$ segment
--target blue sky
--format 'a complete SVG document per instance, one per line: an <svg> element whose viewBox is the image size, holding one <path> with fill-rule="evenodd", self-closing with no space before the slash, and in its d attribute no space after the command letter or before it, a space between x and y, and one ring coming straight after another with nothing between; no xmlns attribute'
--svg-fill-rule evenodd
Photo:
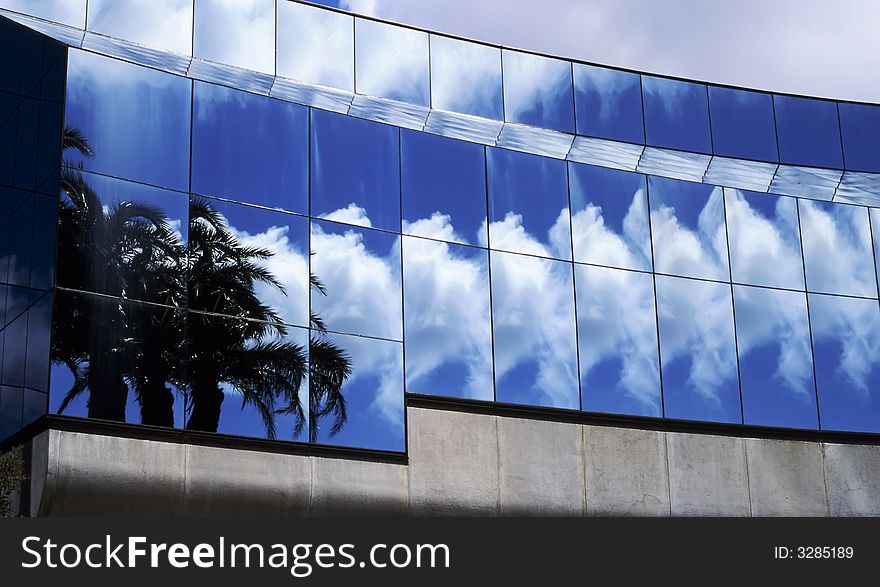
<svg viewBox="0 0 880 587"><path fill-rule="evenodd" d="M841 0L832 3L821 0L742 0L738 2L707 2L703 0L617 0L613 2L592 0L322 0L315 3L341 7L360 13L513 47L599 63L700 80L791 93L845 99L880 102L880 80L869 72L880 70L880 39L875 24L880 21L880 5L862 0Z"/></svg>

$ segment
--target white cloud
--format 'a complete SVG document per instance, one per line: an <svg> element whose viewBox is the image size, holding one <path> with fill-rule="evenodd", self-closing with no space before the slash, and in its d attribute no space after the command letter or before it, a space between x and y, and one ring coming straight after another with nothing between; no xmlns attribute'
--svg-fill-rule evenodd
<svg viewBox="0 0 880 587"><path fill-rule="evenodd" d="M275 0L199 0L196 7L195 20L194 54L198 57L247 69L273 74L275 70Z"/></svg>
<svg viewBox="0 0 880 587"><path fill-rule="evenodd" d="M354 91L354 41L352 17L293 2L279 1L278 6L277 74L283 76L312 83Z"/></svg>
<svg viewBox="0 0 880 587"><path fill-rule="evenodd" d="M61 23L80 28L84 27L86 8L86 0L0 0L0 8L4 8L52 21Z"/></svg>
<svg viewBox="0 0 880 587"><path fill-rule="evenodd" d="M647 218L644 190L639 189L634 194L623 221L623 232L619 235L606 225L601 207L591 204L572 214L572 233L575 259L578 261L631 269L650 270L651 266L650 237Z"/></svg>
<svg viewBox="0 0 880 587"><path fill-rule="evenodd" d="M88 4L88 25L90 30L154 48L189 55L192 51L193 0L91 0Z"/></svg>
<svg viewBox="0 0 880 587"><path fill-rule="evenodd" d="M501 95L502 91L501 70L501 53L499 49L434 35L431 40L431 81L432 105L437 108L495 118L501 118Z"/></svg>
<svg viewBox="0 0 880 587"><path fill-rule="evenodd" d="M426 106L430 106L429 85L429 58L427 34L408 29L390 26L372 21L358 20L356 24L356 72L357 92L369 95L402 100Z"/></svg>
<svg viewBox="0 0 880 587"><path fill-rule="evenodd" d="M503 57L504 63L504 79L505 93L504 97L505 115L508 120L516 120L523 114L536 108L545 113L556 112L556 103L572 90L571 65L564 61L517 52L505 52Z"/></svg>

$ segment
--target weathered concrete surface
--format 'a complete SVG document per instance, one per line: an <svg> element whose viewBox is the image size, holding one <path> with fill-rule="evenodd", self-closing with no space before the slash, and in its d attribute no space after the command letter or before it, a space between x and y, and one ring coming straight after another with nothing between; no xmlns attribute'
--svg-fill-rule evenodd
<svg viewBox="0 0 880 587"><path fill-rule="evenodd" d="M835 516L880 516L880 447L851 445L825 444L824 452L825 475L830 515Z"/></svg>
<svg viewBox="0 0 880 587"><path fill-rule="evenodd" d="M826 497L821 444L817 443L745 439L752 516L826 516L828 511Z"/></svg>
<svg viewBox="0 0 880 587"><path fill-rule="evenodd" d="M667 433L671 514L677 516L750 516L749 492L743 440L739 438L679 433Z"/></svg>
<svg viewBox="0 0 880 587"><path fill-rule="evenodd" d="M584 515L584 468L583 427L577 425L510 418L499 418L498 423L500 502L500 514L505 515L579 516Z"/></svg>
<svg viewBox="0 0 880 587"><path fill-rule="evenodd" d="M670 516L669 484L665 433L655 431L585 426L586 457L586 510L589 515Z"/></svg>
<svg viewBox="0 0 880 587"><path fill-rule="evenodd" d="M409 466L409 512L418 515L496 515L499 511L499 475L497 417L491 416L410 408L408 412Z"/></svg>
<svg viewBox="0 0 880 587"><path fill-rule="evenodd" d="M408 478L406 465L314 457L312 463L311 515L320 516L343 515L378 515L403 516L407 514L408 496Z"/></svg>
<svg viewBox="0 0 880 587"><path fill-rule="evenodd" d="M560 515L729 516L880 515L880 447L741 438L593 426L415 408L408 409L409 464L203 447L72 432L46 431L31 440L30 495L31 515L269 515L273 516L330 515Z"/></svg>
<svg viewBox="0 0 880 587"><path fill-rule="evenodd" d="M308 513L312 471L309 457L199 446L185 446L185 481L180 513L185 516L209 517L214 516L249 517L265 515L282 516L300 516Z"/></svg>

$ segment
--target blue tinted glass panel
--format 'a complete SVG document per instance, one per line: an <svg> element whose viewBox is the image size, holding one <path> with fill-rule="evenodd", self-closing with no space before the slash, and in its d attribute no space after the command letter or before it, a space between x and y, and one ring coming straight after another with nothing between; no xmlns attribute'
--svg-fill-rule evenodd
<svg viewBox="0 0 880 587"><path fill-rule="evenodd" d="M188 229L188 197L184 194L84 172L74 183L73 193L64 193L58 213L59 237L57 280L59 285L81 290L171 305L182 305L183 294L180 271L183 266Z"/></svg>
<svg viewBox="0 0 880 587"><path fill-rule="evenodd" d="M34 236L31 249L31 262L30 287L40 289L49 289L54 285L55 273L55 263L57 255L56 242L58 199L40 194L34 194L34 207L33 228Z"/></svg>
<svg viewBox="0 0 880 587"><path fill-rule="evenodd" d="M722 188L670 179L649 176L650 217L653 243L655 270L660 273L719 280L729 280L727 241L723 193Z"/></svg>
<svg viewBox="0 0 880 587"><path fill-rule="evenodd" d="M313 338L311 353L314 361L320 360L317 354L330 352L327 348L327 342L350 360L350 374L342 385L341 394L344 398L348 417L346 422L337 433L333 434L335 422L331 413L318 419L315 426L317 443L371 449L397 451L405 451L403 372L403 347L402 343L340 335ZM315 413L326 412L326 400L316 401L325 397L318 393L318 380L312 376L312 400L317 406Z"/></svg>
<svg viewBox="0 0 880 587"><path fill-rule="evenodd" d="M577 265L575 269L578 325L578 339L583 410L659 417L662 413L659 363L653 279L651 275L629 271Z"/></svg>
<svg viewBox="0 0 880 587"><path fill-rule="evenodd" d="M780 162L798 165L839 168L843 167L837 106L836 102L797 97L774 95Z"/></svg>
<svg viewBox="0 0 880 587"><path fill-rule="evenodd" d="M646 76L642 76L642 83L644 99L644 111L647 143L651 145L704 153L711 153L711 144L707 92L706 85L669 79Z"/></svg>
<svg viewBox="0 0 880 587"><path fill-rule="evenodd" d="M725 422L741 422L741 413L731 289L730 285L662 276L657 276L656 280L660 346L665 414L669 418Z"/></svg>
<svg viewBox="0 0 880 587"><path fill-rule="evenodd" d="M535 55L502 50L505 120L567 132L575 132L573 88L571 62Z"/></svg>
<svg viewBox="0 0 880 587"><path fill-rule="evenodd" d="M414 392L486 400L493 400L493 384L488 255L486 250L414 238L404 238L403 249L404 301L407 392Z"/></svg>
<svg viewBox="0 0 880 587"><path fill-rule="evenodd" d="M777 161L778 157L772 96L768 94L713 86L709 86L712 137L714 153L722 156L769 161Z"/></svg>
<svg viewBox="0 0 880 587"><path fill-rule="evenodd" d="M814 429L818 426L811 346L806 297L803 293L734 285L734 298L737 340L739 354L744 418L746 424Z"/></svg>
<svg viewBox="0 0 880 587"><path fill-rule="evenodd" d="M486 244L486 184L484 150L482 146L426 133L403 130L401 134L401 163L403 199L403 231L408 234L468 244Z"/></svg>
<svg viewBox="0 0 880 587"><path fill-rule="evenodd" d="M85 28L86 0L0 0L0 7L75 27Z"/></svg>
<svg viewBox="0 0 880 587"><path fill-rule="evenodd" d="M799 200L807 289L814 292L877 297L875 269L867 208L848 205Z"/></svg>
<svg viewBox="0 0 880 587"><path fill-rule="evenodd" d="M352 16L336 13L296 2L278 1L277 75L354 92L354 26Z"/></svg>
<svg viewBox="0 0 880 587"><path fill-rule="evenodd" d="M228 64L242 68L273 74L275 70L275 2L271 0L250 0L246 2L230 2L226 0L197 0L195 4L194 23L194 55L200 58Z"/></svg>
<svg viewBox="0 0 880 587"><path fill-rule="evenodd" d="M2 345L2 372L0 372L0 384L20 387L24 385L26 351L25 342L27 338L28 317L27 312L19 313L17 318L12 318L17 312L10 312L9 322L0 334L4 336L4 345Z"/></svg>
<svg viewBox="0 0 880 587"><path fill-rule="evenodd" d="M430 74L428 34L420 31L361 19L355 19L355 71L356 91L363 94L402 101L423 106L430 106Z"/></svg>
<svg viewBox="0 0 880 587"><path fill-rule="evenodd" d="M41 417L47 414L48 402L48 395L45 393L34 391L26 388L23 392L22 421L22 428L27 426Z"/></svg>
<svg viewBox="0 0 880 587"><path fill-rule="evenodd" d="M88 170L171 188L186 190L189 185L189 134L191 102L191 82L183 78L80 51L70 51L65 122L81 131L88 140L95 154L89 159L74 151L65 153L72 163L80 163Z"/></svg>
<svg viewBox="0 0 880 587"><path fill-rule="evenodd" d="M725 189L725 199L732 277L734 282L792 289L804 290L804 277L796 199L730 189Z"/></svg>
<svg viewBox="0 0 880 587"><path fill-rule="evenodd" d="M573 64L576 107L577 129L578 134L637 143L644 143L644 130L640 78L638 74L583 64Z"/></svg>
<svg viewBox="0 0 880 587"><path fill-rule="evenodd" d="M572 233L575 261L622 268L651 271L651 247L647 204L645 176L611 169L577 164L569 164L572 214Z"/></svg>
<svg viewBox="0 0 880 587"><path fill-rule="evenodd" d="M195 83L195 116L193 132L192 190L200 194L224 197L268 207L303 213L308 212L308 110L304 107L211 84Z"/></svg>
<svg viewBox="0 0 880 587"><path fill-rule="evenodd" d="M579 399L576 337L572 267L569 263L513 254L491 252L496 401L573 409L579 408Z"/></svg>
<svg viewBox="0 0 880 587"><path fill-rule="evenodd" d="M311 129L311 214L332 220L369 227L400 231L400 220L399 133L397 128L368 121L313 109Z"/></svg>
<svg viewBox="0 0 880 587"><path fill-rule="evenodd" d="M570 225L566 165L563 161L500 149L490 148L488 152L488 180L490 215L489 236L492 248L569 260L571 256Z"/></svg>
<svg viewBox="0 0 880 587"><path fill-rule="evenodd" d="M151 0L147 2L140 0L88 0L88 26L89 30L114 37L121 38L145 46L187 55L192 53L193 0Z"/></svg>
<svg viewBox="0 0 880 587"><path fill-rule="evenodd" d="M189 308L273 322L279 320L296 326L308 326L309 320L309 226L306 218L223 201L193 197L190 210L191 230ZM261 279L255 280L250 288L238 290L222 285L221 278L247 281L251 264L267 272ZM246 310L255 301L267 308L255 313Z"/></svg>
<svg viewBox="0 0 880 587"><path fill-rule="evenodd" d="M880 399L877 392L880 387L880 309L876 300L847 298L810 294L809 303L821 422L822 429L870 432L880 432Z"/></svg>
<svg viewBox="0 0 880 587"><path fill-rule="evenodd" d="M501 51L497 48L435 35L431 35L430 41L431 57L431 80L432 107L457 112L501 120L503 116Z"/></svg>
<svg viewBox="0 0 880 587"><path fill-rule="evenodd" d="M0 439L5 439L22 429L22 409L23 389L18 387L0 386Z"/></svg>
<svg viewBox="0 0 880 587"><path fill-rule="evenodd" d="M880 172L880 107L873 105L846 103L838 103L845 162L847 169L872 172Z"/></svg>
<svg viewBox="0 0 880 587"><path fill-rule="evenodd" d="M28 329L25 356L25 373L24 386L44 393L48 391L48 385L50 362L50 339L53 297L51 294L46 294L34 303L27 312Z"/></svg>
<svg viewBox="0 0 880 587"><path fill-rule="evenodd" d="M68 415L168 427L182 427L184 419L184 391L187 387L185 351L185 312L162 306L124 302L105 297L59 291L55 295L51 357L53 364L50 383L50 412ZM218 338L209 340L193 334L190 328L190 333L208 356L226 342ZM78 363L79 373L71 372L69 365ZM79 381L84 387L74 385Z"/></svg>
<svg viewBox="0 0 880 587"><path fill-rule="evenodd" d="M33 234L34 197L30 197L23 203L17 207L3 227L4 231L8 232L5 245L4 262L0 260L0 269L6 268L7 272L1 278L5 277L5 283L26 287L30 284Z"/></svg>
<svg viewBox="0 0 880 587"><path fill-rule="evenodd" d="M323 285L324 293L312 291L311 302L312 311L318 314L328 329L333 331L402 341L400 237L389 233L361 229L330 222L313 221L311 225L311 271Z"/></svg>

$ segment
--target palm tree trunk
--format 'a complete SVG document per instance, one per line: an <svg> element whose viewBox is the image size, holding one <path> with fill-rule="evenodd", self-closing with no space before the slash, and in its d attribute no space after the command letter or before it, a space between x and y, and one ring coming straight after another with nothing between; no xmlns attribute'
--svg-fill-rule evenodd
<svg viewBox="0 0 880 587"><path fill-rule="evenodd" d="M164 380L151 378L144 383L140 393L141 417L142 424L169 427L174 427L174 395L172 390L166 385Z"/></svg>
<svg viewBox="0 0 880 587"><path fill-rule="evenodd" d="M217 432L218 428L222 405L224 398L224 393L217 382L204 383L194 382L193 387L192 399L193 407L186 424L186 429L190 430L210 432Z"/></svg>

